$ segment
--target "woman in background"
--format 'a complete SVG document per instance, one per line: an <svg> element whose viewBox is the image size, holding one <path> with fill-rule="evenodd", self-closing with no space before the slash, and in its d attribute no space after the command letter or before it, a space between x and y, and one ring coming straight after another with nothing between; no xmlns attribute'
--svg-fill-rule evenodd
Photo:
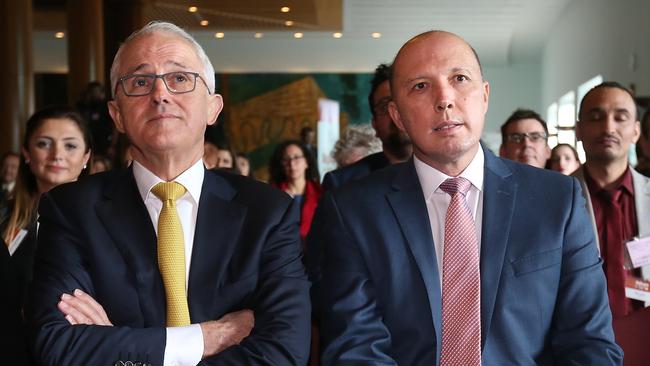
<svg viewBox="0 0 650 366"><path fill-rule="evenodd" d="M300 142L296 140L290 140L284 142L277 146L271 158L269 166L270 183L275 187L282 190L299 202L301 208L300 235L303 242L309 230L314 213L320 197L322 193L322 189L319 183L319 176L314 159L305 146Z"/></svg>
<svg viewBox="0 0 650 366"><path fill-rule="evenodd" d="M37 112L27 121L22 150L22 156L13 199L10 204L7 216L0 218L0 230L5 244L8 248L13 264L17 269L20 283L19 287L23 295L32 276L33 258L36 247L36 224L38 203L42 194L61 184L76 181L81 174L88 174L88 164L91 154L91 136L88 127L78 112L68 107L48 107Z"/></svg>
<svg viewBox="0 0 650 366"><path fill-rule="evenodd" d="M246 154L242 153L237 153L235 159L235 164L237 168L241 175L247 176L253 178L254 178L251 167L250 160Z"/></svg>
<svg viewBox="0 0 650 366"><path fill-rule="evenodd" d="M32 278L36 246L37 222L37 207L41 195L58 185L76 180L82 174L87 174L89 170L87 166L91 155L91 134L82 117L73 109L66 107L49 107L36 112L27 122L23 144L21 160L13 197L8 204L8 210L0 220L0 231L4 242L1 280L2 293L7 297L2 301L11 314L3 314L10 318L9 322L3 324L3 334L11 334L8 352L3 352L4 360L13 365L29 365L29 354L21 317L25 304L27 289Z"/></svg>
<svg viewBox="0 0 650 366"><path fill-rule="evenodd" d="M90 170L90 174L94 174L111 170L111 162L109 158L105 156L101 155L94 155L92 162L92 169Z"/></svg>
<svg viewBox="0 0 650 366"><path fill-rule="evenodd" d="M224 169L231 172L240 173L235 163L235 154L232 149L225 145L220 145L216 153L216 168Z"/></svg>
<svg viewBox="0 0 650 366"><path fill-rule="evenodd" d="M549 161L549 168L555 171L557 171L565 175L570 175L579 168L581 164L576 150L569 144L562 143L557 145L552 149Z"/></svg>

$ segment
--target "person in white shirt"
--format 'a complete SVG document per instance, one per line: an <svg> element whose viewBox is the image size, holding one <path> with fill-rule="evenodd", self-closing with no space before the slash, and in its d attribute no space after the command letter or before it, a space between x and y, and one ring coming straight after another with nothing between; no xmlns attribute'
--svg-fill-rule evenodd
<svg viewBox="0 0 650 366"><path fill-rule="evenodd" d="M202 162L205 128L215 122L222 107L222 97L214 92L214 69L201 47L189 34L171 23L152 22L129 37L117 52L110 72L113 98L108 107L117 129L130 139L133 163L130 169L94 175L81 182L56 189L43 197L39 210L40 216L39 248L29 315L34 339L35 358L39 364L137 364L148 365L247 364L303 365L309 352L310 326L309 284L302 265L297 210L289 197L261 183L225 172L206 170ZM173 198L161 198L160 186L173 187L179 194ZM176 251L166 255L170 240Z"/></svg>
<svg viewBox="0 0 650 366"><path fill-rule="evenodd" d="M491 88L483 76L477 54L462 38L444 31L430 31L412 38L400 49L392 66L390 114L398 127L412 138L414 157L411 161L392 165L325 194L319 204L307 241L310 278L314 281L312 299L320 321L321 361L324 365L490 366L495 365L621 365L623 354L614 341L604 276L578 182L571 178L494 156L479 143Z"/></svg>

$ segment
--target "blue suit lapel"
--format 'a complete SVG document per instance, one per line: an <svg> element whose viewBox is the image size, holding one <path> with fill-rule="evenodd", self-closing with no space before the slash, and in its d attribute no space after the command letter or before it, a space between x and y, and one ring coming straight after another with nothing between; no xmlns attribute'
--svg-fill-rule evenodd
<svg viewBox="0 0 650 366"><path fill-rule="evenodd" d="M131 169L127 171L117 173L113 180L114 184L105 190L105 200L97 204L96 209L98 216L115 243L133 274L139 300L140 309L146 326L160 326L165 324L165 301L164 288L157 263L156 240L155 230L143 201L138 191Z"/></svg>
<svg viewBox="0 0 650 366"><path fill-rule="evenodd" d="M425 201L416 171L412 160L405 164L403 169L397 173L392 186L395 191L388 193L387 197L401 228L421 275L425 285L432 315L437 340L436 344L441 345L441 329L442 329L440 276L438 270L436 255ZM436 347L437 352L436 360L440 358L440 347Z"/></svg>
<svg viewBox="0 0 650 366"><path fill-rule="evenodd" d="M188 300L192 323L214 319L212 311L216 300L214 296L218 287L222 286L227 276L226 270L235 248L246 214L246 207L232 200L237 192L226 180L212 172L206 171L199 203L188 283Z"/></svg>
<svg viewBox="0 0 650 366"><path fill-rule="evenodd" d="M480 269L481 273L481 309L482 347L485 343L485 337L489 331L503 265L511 224L517 190L517 185L511 171L500 159L495 157L492 153L484 149L485 156L483 204L483 214Z"/></svg>

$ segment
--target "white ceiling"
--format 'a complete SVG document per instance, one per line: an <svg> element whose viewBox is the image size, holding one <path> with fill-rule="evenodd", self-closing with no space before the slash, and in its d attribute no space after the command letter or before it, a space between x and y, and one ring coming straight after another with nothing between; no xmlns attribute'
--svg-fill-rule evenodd
<svg viewBox="0 0 650 366"><path fill-rule="evenodd" d="M515 63L535 61L541 56L547 35L571 0L343 0L343 37L335 40L330 32L316 32L304 31L304 39L294 39L291 31L264 32L264 37L258 40L253 37L254 31L227 32L224 39L215 39L214 34L217 29L192 32L204 47L215 65L216 72L368 72L373 70L379 62L390 62L400 46L413 35L432 29L440 29L453 32L465 38L477 51L484 65L494 67L506 66ZM38 31L34 33L35 69L40 72L49 71L61 72L66 70L65 42L53 38L52 32ZM377 40L371 37L372 32L380 32L383 36Z"/></svg>

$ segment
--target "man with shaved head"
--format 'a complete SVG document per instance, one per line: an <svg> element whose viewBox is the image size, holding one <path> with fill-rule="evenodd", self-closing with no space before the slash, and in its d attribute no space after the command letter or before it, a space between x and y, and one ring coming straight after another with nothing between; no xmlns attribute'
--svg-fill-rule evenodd
<svg viewBox="0 0 650 366"><path fill-rule="evenodd" d="M412 138L414 157L408 162L391 166L325 195L318 209L308 244L323 248L316 258L310 258L313 286L312 301L319 303L323 365L554 365L559 364L620 365L623 353L614 342L603 272L578 181L495 156L479 143L488 106L490 87L483 77L477 54L462 38L448 32L432 31L415 36L402 47L395 58L391 80L392 98L388 111L398 127Z"/></svg>

